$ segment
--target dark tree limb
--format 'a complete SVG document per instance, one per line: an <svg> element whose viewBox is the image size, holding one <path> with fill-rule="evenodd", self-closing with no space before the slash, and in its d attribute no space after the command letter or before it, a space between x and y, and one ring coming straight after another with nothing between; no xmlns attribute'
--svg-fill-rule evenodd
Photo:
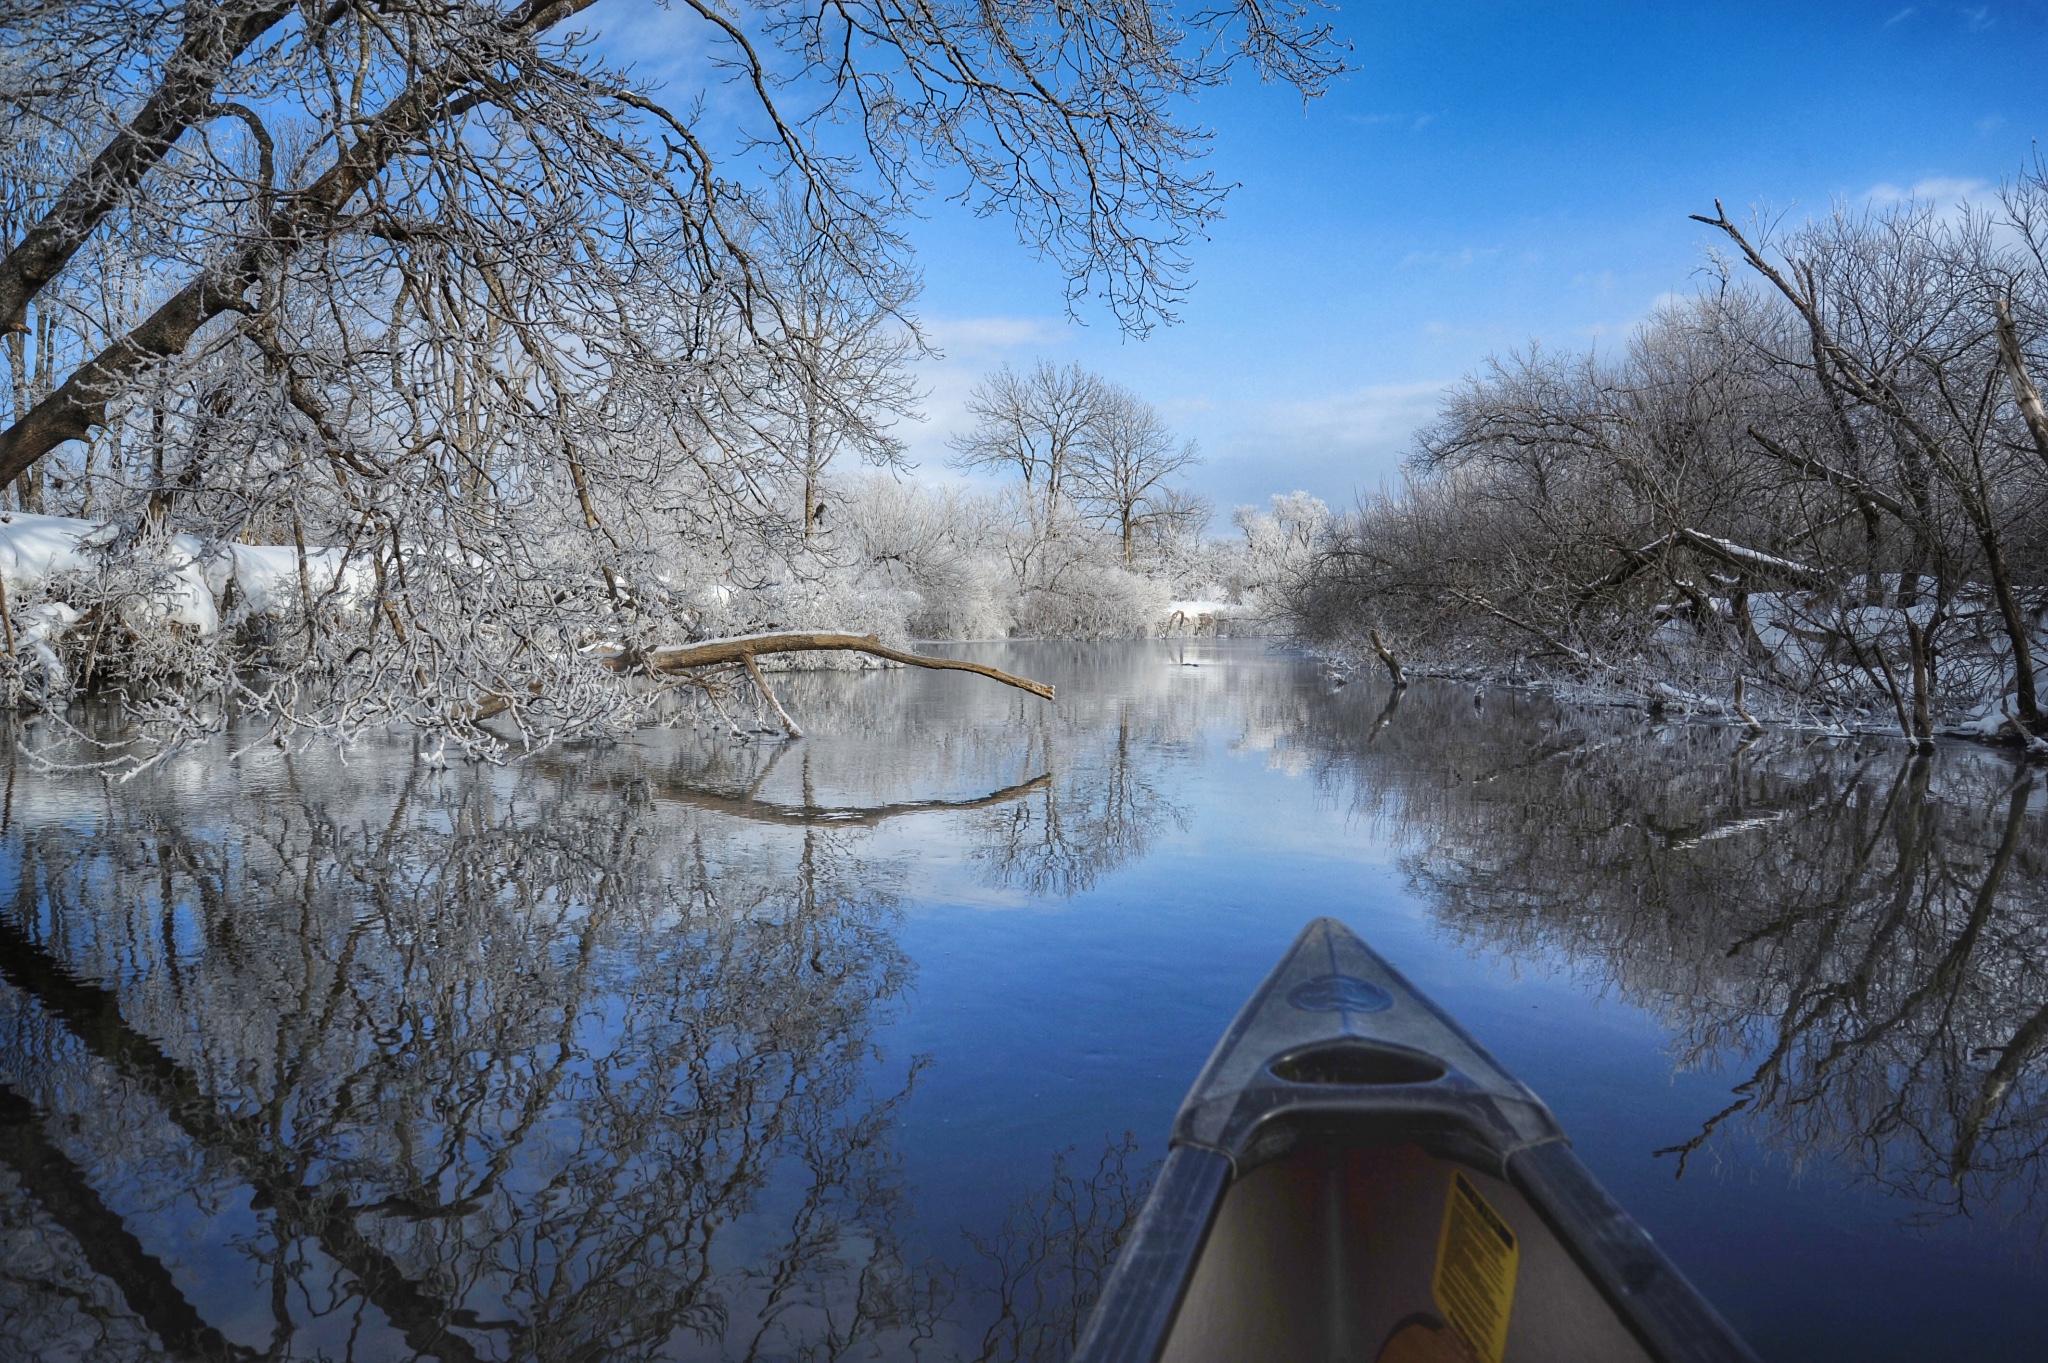
<svg viewBox="0 0 2048 1363"><path fill-rule="evenodd" d="M489 77L492 65L506 57L502 46L525 41L589 7L596 0L535 0L497 24L491 43L479 43L441 67L428 70L363 125L356 141L338 153L334 163L306 188L280 195L277 209L226 253L225 261L202 272L143 321L83 365L25 415L0 434L0 485L6 484L65 441L87 438L93 428L105 424L108 404L134 375L161 360L182 353L205 324L226 313L251 311L247 296L266 270L275 270L291 253L332 233L346 205L426 131L487 101L485 94L467 88Z"/></svg>
<svg viewBox="0 0 2048 1363"><path fill-rule="evenodd" d="M167 63L163 79L133 119L65 186L44 216L0 261L0 331L22 328L28 305L66 266L92 233L168 152L188 128L208 112L217 82L256 40L296 8L289 3L246 8L233 3L218 7L202 2L186 4L184 38Z"/></svg>

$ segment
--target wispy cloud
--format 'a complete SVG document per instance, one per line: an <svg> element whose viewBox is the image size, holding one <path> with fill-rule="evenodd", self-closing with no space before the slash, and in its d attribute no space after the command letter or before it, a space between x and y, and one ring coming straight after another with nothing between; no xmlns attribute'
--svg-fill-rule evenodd
<svg viewBox="0 0 2048 1363"><path fill-rule="evenodd" d="M1435 250L1410 252L1402 258L1401 265L1405 268L1421 266L1435 266L1445 268L1467 268L1483 260L1500 256L1500 247L1466 247L1453 251Z"/></svg>
<svg viewBox="0 0 2048 1363"><path fill-rule="evenodd" d="M1975 7L1960 7L1959 12L1963 19L1966 30L1973 32L1983 31L1993 25L1994 21L1989 5Z"/></svg>
<svg viewBox="0 0 2048 1363"><path fill-rule="evenodd" d="M985 316L980 317L925 319L922 325L927 339L949 358L992 355L1011 350L1060 344L1067 339L1068 325L1062 322L1042 317Z"/></svg>
<svg viewBox="0 0 2048 1363"><path fill-rule="evenodd" d="M1431 112L1418 114L1383 112L1379 113L1346 115L1345 120L1357 126L1374 127L1390 127L1415 132L1421 131L1436 121L1438 114Z"/></svg>
<svg viewBox="0 0 2048 1363"><path fill-rule="evenodd" d="M1610 296L1615 292L1619 282L1618 277L1612 269L1604 269L1596 272L1582 272L1572 276L1571 283L1574 288L1588 290L1603 298Z"/></svg>
<svg viewBox="0 0 2048 1363"><path fill-rule="evenodd" d="M1373 384L1307 399L1260 404L1248 408L1222 455L1227 460L1286 466L1297 480L1327 487L1368 486L1393 479L1412 445L1415 432L1435 417L1449 381Z"/></svg>
<svg viewBox="0 0 2048 1363"><path fill-rule="evenodd" d="M1886 20L1881 27L1887 29L1895 26L1914 16L1918 11L1917 7L1909 6L1899 10Z"/></svg>
<svg viewBox="0 0 2048 1363"><path fill-rule="evenodd" d="M965 406L972 388L987 373L1005 363L1025 367L1049 351L1054 358L1075 339L1076 327L1052 317L991 315L981 316L922 318L924 337L940 354L913 367L921 392L922 422L901 424L894 433L906 443L908 455L922 478L943 478L951 456L950 439L973 425Z"/></svg>
<svg viewBox="0 0 2048 1363"><path fill-rule="evenodd" d="M1966 201L1976 192L1986 187L1988 182L1980 179L1947 177L1927 177L1903 187L1889 182L1875 185L1864 194L1865 201L1875 206L1886 206L1915 201L1950 205Z"/></svg>

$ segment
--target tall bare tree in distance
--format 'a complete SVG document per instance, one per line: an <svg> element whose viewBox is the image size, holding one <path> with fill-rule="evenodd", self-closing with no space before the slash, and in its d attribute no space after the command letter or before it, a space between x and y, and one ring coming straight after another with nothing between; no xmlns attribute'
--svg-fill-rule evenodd
<svg viewBox="0 0 2048 1363"><path fill-rule="evenodd" d="M1178 442L1154 406L1122 386L1105 385L1086 435L1073 479L1075 500L1089 516L1117 529L1126 567L1134 563L1134 537L1148 529L1206 519L1206 507L1169 483L1170 478L1201 462L1195 442Z"/></svg>
<svg viewBox="0 0 2048 1363"><path fill-rule="evenodd" d="M1105 381L1073 362L1062 368L1042 359L1029 372L1019 373L1007 365L983 378L970 393L966 406L977 424L952 440L955 467L1017 473L1036 518L1050 521L1070 494L1070 477L1086 453L1108 393Z"/></svg>

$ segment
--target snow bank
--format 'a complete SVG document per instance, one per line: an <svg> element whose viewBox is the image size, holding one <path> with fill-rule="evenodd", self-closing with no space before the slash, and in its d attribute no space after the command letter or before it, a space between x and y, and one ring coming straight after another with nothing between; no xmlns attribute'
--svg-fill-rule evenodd
<svg viewBox="0 0 2048 1363"><path fill-rule="evenodd" d="M106 553L119 539L114 527L78 518L0 511L0 576L14 605L46 594L68 573L92 575L123 566L142 570L153 588L139 593L123 609L133 623L139 616L160 624L174 624L207 637L218 632L229 606L243 618L282 617L298 610L301 591L299 550L293 546L222 544L210 548L199 538L185 534L129 545L126 564ZM339 586L352 595L367 586L367 569L347 564L340 549L308 549L305 554L307 585L317 597ZM29 621L20 627L25 637L33 633L43 649L77 619L77 611L60 603L46 603L21 612Z"/></svg>

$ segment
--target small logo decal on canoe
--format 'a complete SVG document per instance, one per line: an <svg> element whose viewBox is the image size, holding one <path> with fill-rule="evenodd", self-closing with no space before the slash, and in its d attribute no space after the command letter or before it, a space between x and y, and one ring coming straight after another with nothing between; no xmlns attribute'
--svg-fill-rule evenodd
<svg viewBox="0 0 2048 1363"><path fill-rule="evenodd" d="M1469 1179L1454 1169L1451 1174L1432 1287L1436 1305L1453 1328L1463 1337L1481 1363L1502 1363L1518 1268L1519 1246L1514 1232Z"/></svg>
<svg viewBox="0 0 2048 1363"><path fill-rule="evenodd" d="M1313 1011L1377 1012L1391 1007L1392 999L1385 991L1363 979L1343 974L1333 974L1310 979L1296 986L1287 996L1290 1004L1299 1009Z"/></svg>

